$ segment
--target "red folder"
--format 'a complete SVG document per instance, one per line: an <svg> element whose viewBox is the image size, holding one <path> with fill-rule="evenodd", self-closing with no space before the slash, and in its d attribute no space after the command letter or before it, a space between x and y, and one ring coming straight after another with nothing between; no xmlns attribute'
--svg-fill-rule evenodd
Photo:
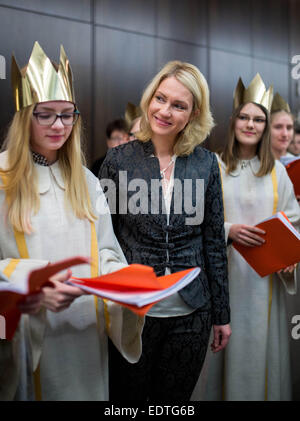
<svg viewBox="0 0 300 421"><path fill-rule="evenodd" d="M11 283L1 282L0 297L0 314L5 317L6 327L6 339L11 340L14 334L20 319L21 314L17 306L17 305L23 301L25 297L31 294L39 292L43 286L47 285L51 286L50 277L59 272L72 266L89 263L89 259L84 257L79 256L52 263L42 268L31 271L27 280L24 280L23 288L16 288L16 286Z"/></svg>
<svg viewBox="0 0 300 421"><path fill-rule="evenodd" d="M191 282L200 273L200 268L192 268L163 276L157 277L152 267L136 264L131 264L121 270L94 278L72 278L68 283L81 288L87 292L112 301L129 308L134 312L141 315L146 314L153 305L160 300L169 296L178 291Z"/></svg>
<svg viewBox="0 0 300 421"><path fill-rule="evenodd" d="M251 247L247 247L234 242L233 241L233 246L244 258L253 269L262 277L264 277L293 264L300 262L300 238L299 234L292 225L286 216L283 212L280 212L256 225L256 227L260 228L266 232L266 234L261 236L265 239L265 243L259 246Z"/></svg>
<svg viewBox="0 0 300 421"><path fill-rule="evenodd" d="M122 269L109 274L100 276L93 278L73 278L66 283L79 287L87 292L116 302L124 306L129 308L137 314L144 315L158 301L168 296L182 288L193 280L200 273L200 268L192 268L165 276L157 277L152 267L138 264L132 264ZM25 296L38 291L44 286L49 283L49 278L56 273L71 266L84 263L88 263L89 259L81 257L75 257L75 258L64 260L37 270L32 271L29 276L27 281L27 285L23 286L23 291L12 291L15 287L12 283L6 282L0 282L0 313L5 317L7 326L6 333L6 338L11 340L18 324L21 314L16 305L23 300Z"/></svg>
<svg viewBox="0 0 300 421"><path fill-rule="evenodd" d="M294 187L295 195L300 195L300 158L298 157L293 158L287 157L283 157L285 158L281 158L281 162L285 165L287 172L292 182Z"/></svg>

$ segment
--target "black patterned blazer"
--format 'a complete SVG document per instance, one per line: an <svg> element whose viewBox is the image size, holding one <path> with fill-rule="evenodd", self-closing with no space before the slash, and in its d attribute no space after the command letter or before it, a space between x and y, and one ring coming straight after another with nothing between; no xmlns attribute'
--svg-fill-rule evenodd
<svg viewBox="0 0 300 421"><path fill-rule="evenodd" d="M184 180L190 180L191 189L181 195L175 194L175 183L171 203L169 224L167 224L167 216L164 210L161 187L155 190L151 184L155 180L161 180L159 161L155 156L152 141L144 142L136 140L109 150L99 172L99 178L110 205L115 233L126 257L128 263L138 263L152 266L158 276L164 275L167 266L174 272L197 266L201 268L200 275L179 292L183 300L193 308L211 309L213 324L227 324L230 320L226 248L224 232L224 217L221 184L218 164L215 155L198 145L191 155L176 158L174 176L184 190ZM197 223L198 218L192 219L196 224L187 223L197 212L196 205L203 209L201 221ZM202 180L203 191L197 194L196 179ZM186 210L184 203L189 201L192 207ZM111 181L113 179L116 190L112 187Z"/></svg>

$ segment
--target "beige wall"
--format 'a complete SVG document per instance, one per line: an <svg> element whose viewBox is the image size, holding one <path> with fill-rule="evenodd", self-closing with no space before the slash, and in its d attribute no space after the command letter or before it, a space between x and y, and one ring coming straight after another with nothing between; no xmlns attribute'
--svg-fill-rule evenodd
<svg viewBox="0 0 300 421"><path fill-rule="evenodd" d="M105 152L105 126L110 120L122 116L128 101L138 104L143 89L151 78L166 61L173 59L185 60L197 65L207 78L211 89L211 103L217 125L208 141L211 149L224 142L227 124L232 105L232 92L240 75L247 85L258 70L267 85L271 84L288 100L295 111L300 107L300 100L296 93L296 82L291 77L291 57L300 53L300 1L294 0L96 0L0 0L0 54L6 58L8 78L0 81L0 124L1 136L13 112L9 77L11 51L15 52L20 65L25 64L35 40L39 41L48 55L57 60L59 55L59 44L63 43L71 62L75 78L78 105L83 115L86 127L86 140L89 163ZM293 372L295 388L295 399L300 400L300 341L292 340ZM289 321L294 314L300 314L300 294L289 299Z"/></svg>

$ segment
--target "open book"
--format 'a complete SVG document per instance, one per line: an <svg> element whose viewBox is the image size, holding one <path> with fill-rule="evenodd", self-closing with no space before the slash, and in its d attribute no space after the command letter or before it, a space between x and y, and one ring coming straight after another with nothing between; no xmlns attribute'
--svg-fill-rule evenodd
<svg viewBox="0 0 300 421"><path fill-rule="evenodd" d="M300 235L290 222L284 213L285 212L278 212L255 226L262 229L267 233L261 236L265 239L265 243L259 246L251 247L247 247L234 242L233 241L233 246L245 259L252 268L262 277L266 276L286 267L293 264L300 262Z"/></svg>
<svg viewBox="0 0 300 421"><path fill-rule="evenodd" d="M87 292L109 300L114 301L129 308L138 314L146 314L149 309L157 302L175 293L190 283L200 272L199 267L189 269L163 276L157 277L152 267L138 264L132 264L127 267L112 273L94 278L73 278L67 283L79 287Z"/></svg>
<svg viewBox="0 0 300 421"><path fill-rule="evenodd" d="M29 274L24 273L24 279L21 279L20 282L16 283L11 282L4 274L0 272L0 315L4 317L6 328L6 339L11 340L18 325L21 315L17 305L24 300L25 297L31 294L39 292L43 286L49 285L49 286L53 285L49 279L53 275L72 266L89 263L89 259L84 257L79 256L62 260L55 263L48 264L48 265L39 269L32 270Z"/></svg>
<svg viewBox="0 0 300 421"><path fill-rule="evenodd" d="M192 268L165 276L157 277L152 267L138 264L132 264L122 269L106 275L99 276L95 278L72 278L66 283L79 287L88 293L117 302L122 305L129 308L138 314L144 315L156 302L173 294L191 282L200 273L200 268ZM21 314L17 306L24 298L30 294L40 291L43 286L47 285L51 286L51 282L49 278L58 272L74 265L89 263L89 259L81 256L63 260L32 271L23 279L17 284L11 282L4 274L0 272L0 315L5 317L6 325L6 339L11 340L19 322Z"/></svg>
<svg viewBox="0 0 300 421"><path fill-rule="evenodd" d="M300 157L281 157L280 160L286 168L288 174L292 182L294 187L295 195L300 195Z"/></svg>

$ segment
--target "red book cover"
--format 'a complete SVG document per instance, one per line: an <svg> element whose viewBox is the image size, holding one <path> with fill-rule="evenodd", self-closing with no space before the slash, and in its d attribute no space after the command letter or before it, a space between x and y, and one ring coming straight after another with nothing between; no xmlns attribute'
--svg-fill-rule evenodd
<svg viewBox="0 0 300 421"><path fill-rule="evenodd" d="M262 277L264 277L288 266L300 262L300 238L299 234L294 228L286 216L283 212L280 212L256 225L256 227L260 228L267 233L261 237L265 238L265 243L259 246L251 247L247 247L234 242L233 241L233 246L244 258L253 269Z"/></svg>
<svg viewBox="0 0 300 421"><path fill-rule="evenodd" d="M42 268L31 271L28 277L28 279L24 280L24 284L21 287L10 282L0 282L0 314L4 317L6 324L6 339L11 340L18 325L21 315L20 311L18 309L17 305L23 301L25 297L33 293L39 292L43 286L47 285L51 286L50 277L59 272L72 266L80 264L85 264L89 263L89 259L84 257L79 256L52 263Z"/></svg>

